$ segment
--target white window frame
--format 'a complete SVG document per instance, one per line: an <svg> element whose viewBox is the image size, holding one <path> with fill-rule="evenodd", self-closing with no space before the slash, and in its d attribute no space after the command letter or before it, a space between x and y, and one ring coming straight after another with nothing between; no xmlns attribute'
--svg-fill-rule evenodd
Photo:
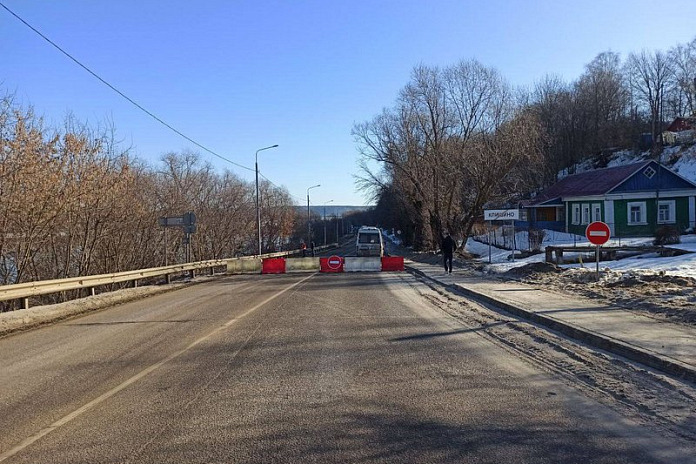
<svg viewBox="0 0 696 464"><path fill-rule="evenodd" d="M592 220L593 222L602 220L602 209L601 204L597 203L593 203L595 204L592 204Z"/></svg>
<svg viewBox="0 0 696 464"><path fill-rule="evenodd" d="M658 224L672 224L676 223L676 200L662 200L658 201L657 216L657 220ZM660 206L668 206L668 218L664 220L660 220Z"/></svg>
<svg viewBox="0 0 696 464"><path fill-rule="evenodd" d="M581 225L586 225L590 223L591 215L591 211L590 204L586 203L582 205Z"/></svg>
<svg viewBox="0 0 696 464"><path fill-rule="evenodd" d="M580 213L580 204L572 204L572 217L571 217L573 226L574 225L579 225L580 223L581 218Z"/></svg>
<svg viewBox="0 0 696 464"><path fill-rule="evenodd" d="M647 225L647 217L646 202L627 202L627 224L630 226ZM638 222L633 222L631 216L631 209L634 207L639 207L640 209L641 220Z"/></svg>

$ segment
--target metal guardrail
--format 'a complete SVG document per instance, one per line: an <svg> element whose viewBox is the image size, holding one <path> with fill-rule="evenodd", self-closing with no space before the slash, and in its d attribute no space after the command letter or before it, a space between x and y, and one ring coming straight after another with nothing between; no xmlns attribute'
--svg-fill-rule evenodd
<svg viewBox="0 0 696 464"><path fill-rule="evenodd" d="M112 284L132 281L137 283L138 280L187 272L193 273L197 270L208 269L212 270L216 267L224 267L231 261L290 256L300 254L302 250L290 250L290 251L223 259L211 260L182 264L105 274L40 281L29 282L7 285L0 285L0 302L9 300L22 299L22 309L27 309L29 305L29 298L48 294L81 289L89 289L94 296L96 287ZM331 245L316 247L314 251L320 251L337 246L332 243Z"/></svg>
<svg viewBox="0 0 696 464"><path fill-rule="evenodd" d="M686 254L690 253L688 251L674 247L658 246L602 246L600 250L600 257L612 261L617 259L618 253L625 252L648 253L657 253L664 257ZM546 263L564 264L564 253L591 253L595 255L595 260L598 249L595 245L586 246L582 245L580 246L547 246L545 249L545 259Z"/></svg>

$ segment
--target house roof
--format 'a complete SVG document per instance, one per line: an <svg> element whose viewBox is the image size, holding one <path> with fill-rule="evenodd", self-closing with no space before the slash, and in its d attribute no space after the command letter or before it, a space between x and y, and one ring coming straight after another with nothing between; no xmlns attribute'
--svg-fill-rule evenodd
<svg viewBox="0 0 696 464"><path fill-rule="evenodd" d="M679 132L687 130L696 129L696 117L689 117L683 118L678 116L669 126L665 131L672 132Z"/></svg>
<svg viewBox="0 0 696 464"><path fill-rule="evenodd" d="M557 183L551 186L532 199L527 202L525 206L540 206L545 203L560 203L562 197L575 196L585 196L602 195L607 193L616 187L632 175L651 162L647 160L638 163L594 170L572 175L566 177Z"/></svg>

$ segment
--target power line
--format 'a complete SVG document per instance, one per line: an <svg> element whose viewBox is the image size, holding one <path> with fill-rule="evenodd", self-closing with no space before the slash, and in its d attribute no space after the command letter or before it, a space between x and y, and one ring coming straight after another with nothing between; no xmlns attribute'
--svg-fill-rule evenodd
<svg viewBox="0 0 696 464"><path fill-rule="evenodd" d="M255 169L243 165L227 158L204 146L175 128L160 118L126 95L86 66L22 18L0 1L0 6L55 48L71 60L120 96L155 120L183 138L209 153L229 163L248 171L255 172ZM262 174L258 174L275 187L281 189L279 186ZM290 196L299 201L304 201L304 199L288 192Z"/></svg>
<svg viewBox="0 0 696 464"><path fill-rule="evenodd" d="M211 154L240 168L254 172L254 169L235 162L223 156L204 146L175 128L160 118L126 95L86 66L22 18L0 1L0 6L42 38L79 66L112 90L149 116L175 133L198 147Z"/></svg>

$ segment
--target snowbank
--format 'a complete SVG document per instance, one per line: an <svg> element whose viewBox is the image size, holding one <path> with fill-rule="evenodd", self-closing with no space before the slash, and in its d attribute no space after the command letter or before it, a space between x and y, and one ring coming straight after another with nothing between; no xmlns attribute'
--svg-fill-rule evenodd
<svg viewBox="0 0 696 464"><path fill-rule="evenodd" d="M614 261L604 261L599 264L603 267L618 271L641 271L664 272L668 274L696 278L696 235L685 235L681 237L682 243L673 246L694 253L671 257L659 257L654 253L650 253ZM542 253L513 261L510 260L512 251L492 246L491 251L491 262L486 269L492 272L499 273L506 272L513 268L544 261L546 255ZM581 241L579 236L546 230L547 234L542 248L549 246L555 246L590 245L583 236ZM466 251L480 256L479 260L484 263L489 263L489 246L472 238L467 242ZM618 240L610 240L609 245L614 246L627 245L632 246L649 245L653 242L651 237L622 239L620 244ZM526 231L515 233L519 249L525 249L526 243ZM561 267L568 268L592 267L592 262L584 265L578 264L566 264ZM572 258L573 254L565 253L568 258ZM479 241L485 237L478 237Z"/></svg>

